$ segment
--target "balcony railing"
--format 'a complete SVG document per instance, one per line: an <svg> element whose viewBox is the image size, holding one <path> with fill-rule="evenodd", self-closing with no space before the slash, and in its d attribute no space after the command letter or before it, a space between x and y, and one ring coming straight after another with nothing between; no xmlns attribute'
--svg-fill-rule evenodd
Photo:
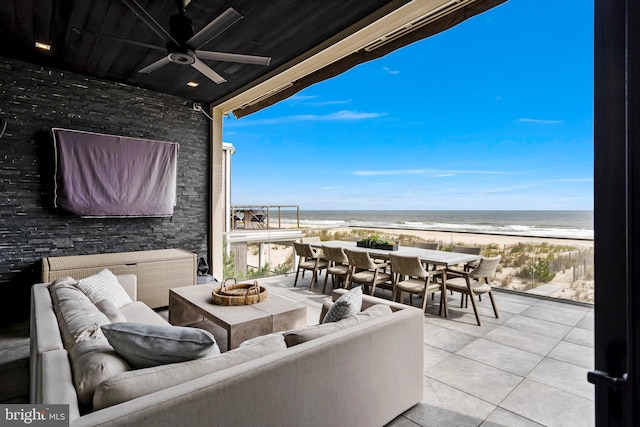
<svg viewBox="0 0 640 427"><path fill-rule="evenodd" d="M232 230L239 229L265 229L282 228L282 209L296 209L296 228L300 228L300 208L296 205L233 205L231 208L231 214Z"/></svg>

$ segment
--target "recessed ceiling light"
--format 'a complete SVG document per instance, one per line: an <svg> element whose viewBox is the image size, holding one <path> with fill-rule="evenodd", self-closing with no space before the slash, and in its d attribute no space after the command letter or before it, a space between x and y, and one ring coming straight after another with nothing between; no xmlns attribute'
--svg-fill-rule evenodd
<svg viewBox="0 0 640 427"><path fill-rule="evenodd" d="M192 81L191 81L187 83L187 86L193 87L194 88L198 86L200 84Z"/></svg>
<svg viewBox="0 0 640 427"><path fill-rule="evenodd" d="M35 47L40 49L50 51L51 49L51 45L39 42L35 42Z"/></svg>

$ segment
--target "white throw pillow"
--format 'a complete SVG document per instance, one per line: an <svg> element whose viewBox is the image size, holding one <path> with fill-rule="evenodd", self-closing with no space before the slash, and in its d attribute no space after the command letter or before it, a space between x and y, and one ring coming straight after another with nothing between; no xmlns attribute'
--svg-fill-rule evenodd
<svg viewBox="0 0 640 427"><path fill-rule="evenodd" d="M196 328L165 325L146 324L131 322L121 322L102 325L101 328L109 343L121 357L127 361L133 368L143 368L219 355L220 351L213 335L207 331Z"/></svg>
<svg viewBox="0 0 640 427"><path fill-rule="evenodd" d="M104 299L110 300L118 309L132 302L133 302L113 273L107 269L104 269L96 274L83 279L79 280L76 286L88 297L91 302L95 304Z"/></svg>
<svg viewBox="0 0 640 427"><path fill-rule="evenodd" d="M322 322L323 323L335 322L360 312L362 304L362 289L359 285L337 299L325 316Z"/></svg>

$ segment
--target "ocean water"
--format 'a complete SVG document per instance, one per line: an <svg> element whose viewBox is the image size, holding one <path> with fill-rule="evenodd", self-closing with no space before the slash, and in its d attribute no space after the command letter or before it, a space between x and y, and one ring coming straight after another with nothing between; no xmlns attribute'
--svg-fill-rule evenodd
<svg viewBox="0 0 640 427"><path fill-rule="evenodd" d="M300 210L300 225L311 226L324 226L347 227L351 226L400 229L409 229L492 234L580 239L593 239L593 211L450 211L402 210ZM296 210L281 210L282 223L296 223ZM277 212L271 212L272 218L277 218Z"/></svg>

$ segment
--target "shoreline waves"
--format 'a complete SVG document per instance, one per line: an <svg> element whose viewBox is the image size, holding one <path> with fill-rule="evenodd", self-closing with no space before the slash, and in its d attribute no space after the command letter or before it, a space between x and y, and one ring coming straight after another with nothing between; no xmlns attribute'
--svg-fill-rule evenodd
<svg viewBox="0 0 640 427"><path fill-rule="evenodd" d="M365 211L308 211L300 210L300 226L306 228L367 228L371 229L435 232L496 235L581 240L593 240L593 211ZM283 211L281 218L282 224L287 227L298 224L293 211Z"/></svg>

